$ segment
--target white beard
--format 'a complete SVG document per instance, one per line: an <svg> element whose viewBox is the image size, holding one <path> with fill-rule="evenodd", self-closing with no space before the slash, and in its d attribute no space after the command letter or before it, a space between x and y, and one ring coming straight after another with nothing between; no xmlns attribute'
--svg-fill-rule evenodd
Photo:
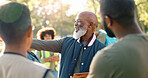
<svg viewBox="0 0 148 78"><path fill-rule="evenodd" d="M73 33L73 38L77 39L85 35L87 31L87 30L80 28L79 29L76 33L76 28Z"/></svg>

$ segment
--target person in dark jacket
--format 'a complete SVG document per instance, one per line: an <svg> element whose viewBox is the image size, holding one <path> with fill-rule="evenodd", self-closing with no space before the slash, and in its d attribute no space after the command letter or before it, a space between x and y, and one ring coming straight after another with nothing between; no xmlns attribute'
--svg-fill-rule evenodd
<svg viewBox="0 0 148 78"><path fill-rule="evenodd" d="M73 37L66 37L62 39L58 40L40 40L34 39L31 48L39 50L49 51L53 52L57 52L61 53L60 69L59 72L59 78L69 78L69 77L74 75L74 73L90 72L89 71L89 67L93 57L97 52L99 50L100 50L106 46L98 40L97 40L95 35L94 32L97 26L98 20L97 22L97 17L94 13L86 11L85 11L78 14L75 20L74 28L75 28L73 35Z"/></svg>

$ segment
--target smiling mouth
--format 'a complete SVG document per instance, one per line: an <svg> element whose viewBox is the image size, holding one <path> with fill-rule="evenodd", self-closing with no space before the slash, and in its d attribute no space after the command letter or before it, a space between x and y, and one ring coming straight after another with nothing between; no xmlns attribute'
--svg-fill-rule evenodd
<svg viewBox="0 0 148 78"><path fill-rule="evenodd" d="M75 32L78 32L80 30L78 26L74 26L75 30Z"/></svg>

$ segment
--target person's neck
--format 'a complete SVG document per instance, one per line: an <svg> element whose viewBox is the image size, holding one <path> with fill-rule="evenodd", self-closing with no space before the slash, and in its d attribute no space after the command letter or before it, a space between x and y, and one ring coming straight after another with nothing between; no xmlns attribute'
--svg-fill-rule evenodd
<svg viewBox="0 0 148 78"><path fill-rule="evenodd" d="M115 32L117 39L119 40L127 35L132 34L143 34L143 33L137 24L131 26L127 28L122 27L124 28L120 27L121 28L116 31Z"/></svg>
<svg viewBox="0 0 148 78"><path fill-rule="evenodd" d="M93 33L89 33L91 34L87 34L83 36L82 37L82 41L90 41L88 40L92 37Z"/></svg>
<svg viewBox="0 0 148 78"><path fill-rule="evenodd" d="M22 55L26 57L27 57L27 49L25 45L6 45L5 48L4 52L8 52L17 53Z"/></svg>

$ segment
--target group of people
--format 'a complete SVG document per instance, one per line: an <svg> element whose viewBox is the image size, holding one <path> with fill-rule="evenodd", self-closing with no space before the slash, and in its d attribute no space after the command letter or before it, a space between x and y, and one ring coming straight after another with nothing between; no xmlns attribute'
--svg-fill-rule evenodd
<svg viewBox="0 0 148 78"><path fill-rule="evenodd" d="M94 33L98 25L98 18L94 13L87 11L82 12L78 14L75 20L74 27L73 37L67 37L57 40L53 40L55 35L51 35L47 34L53 32L46 32L42 33L38 39L32 39L33 31L33 27L31 22L30 13L29 9L25 5L15 2L4 3L0 7L0 34L5 44L5 48L3 53L0 57L0 78L54 78L53 73L53 69L57 68L52 66L53 63L55 66L56 62L54 61L59 61L59 57L54 54L49 52L61 53L60 66L58 76L60 78L70 78L74 77L74 74L88 72L87 78L148 78L147 72L148 64L147 60L148 58L147 48L148 44L148 35L144 34L139 27L135 19L135 4L134 0L100 0L100 18L102 25L106 32L106 36L113 37L117 37L118 41L113 38L114 41L112 45L108 44L104 44L98 40L96 36L99 36ZM38 50L40 52L37 52L42 63L46 63L44 64L51 68L50 69L43 65L39 63L31 61L27 59L27 52L30 48ZM52 60L50 57L53 56Z"/></svg>

